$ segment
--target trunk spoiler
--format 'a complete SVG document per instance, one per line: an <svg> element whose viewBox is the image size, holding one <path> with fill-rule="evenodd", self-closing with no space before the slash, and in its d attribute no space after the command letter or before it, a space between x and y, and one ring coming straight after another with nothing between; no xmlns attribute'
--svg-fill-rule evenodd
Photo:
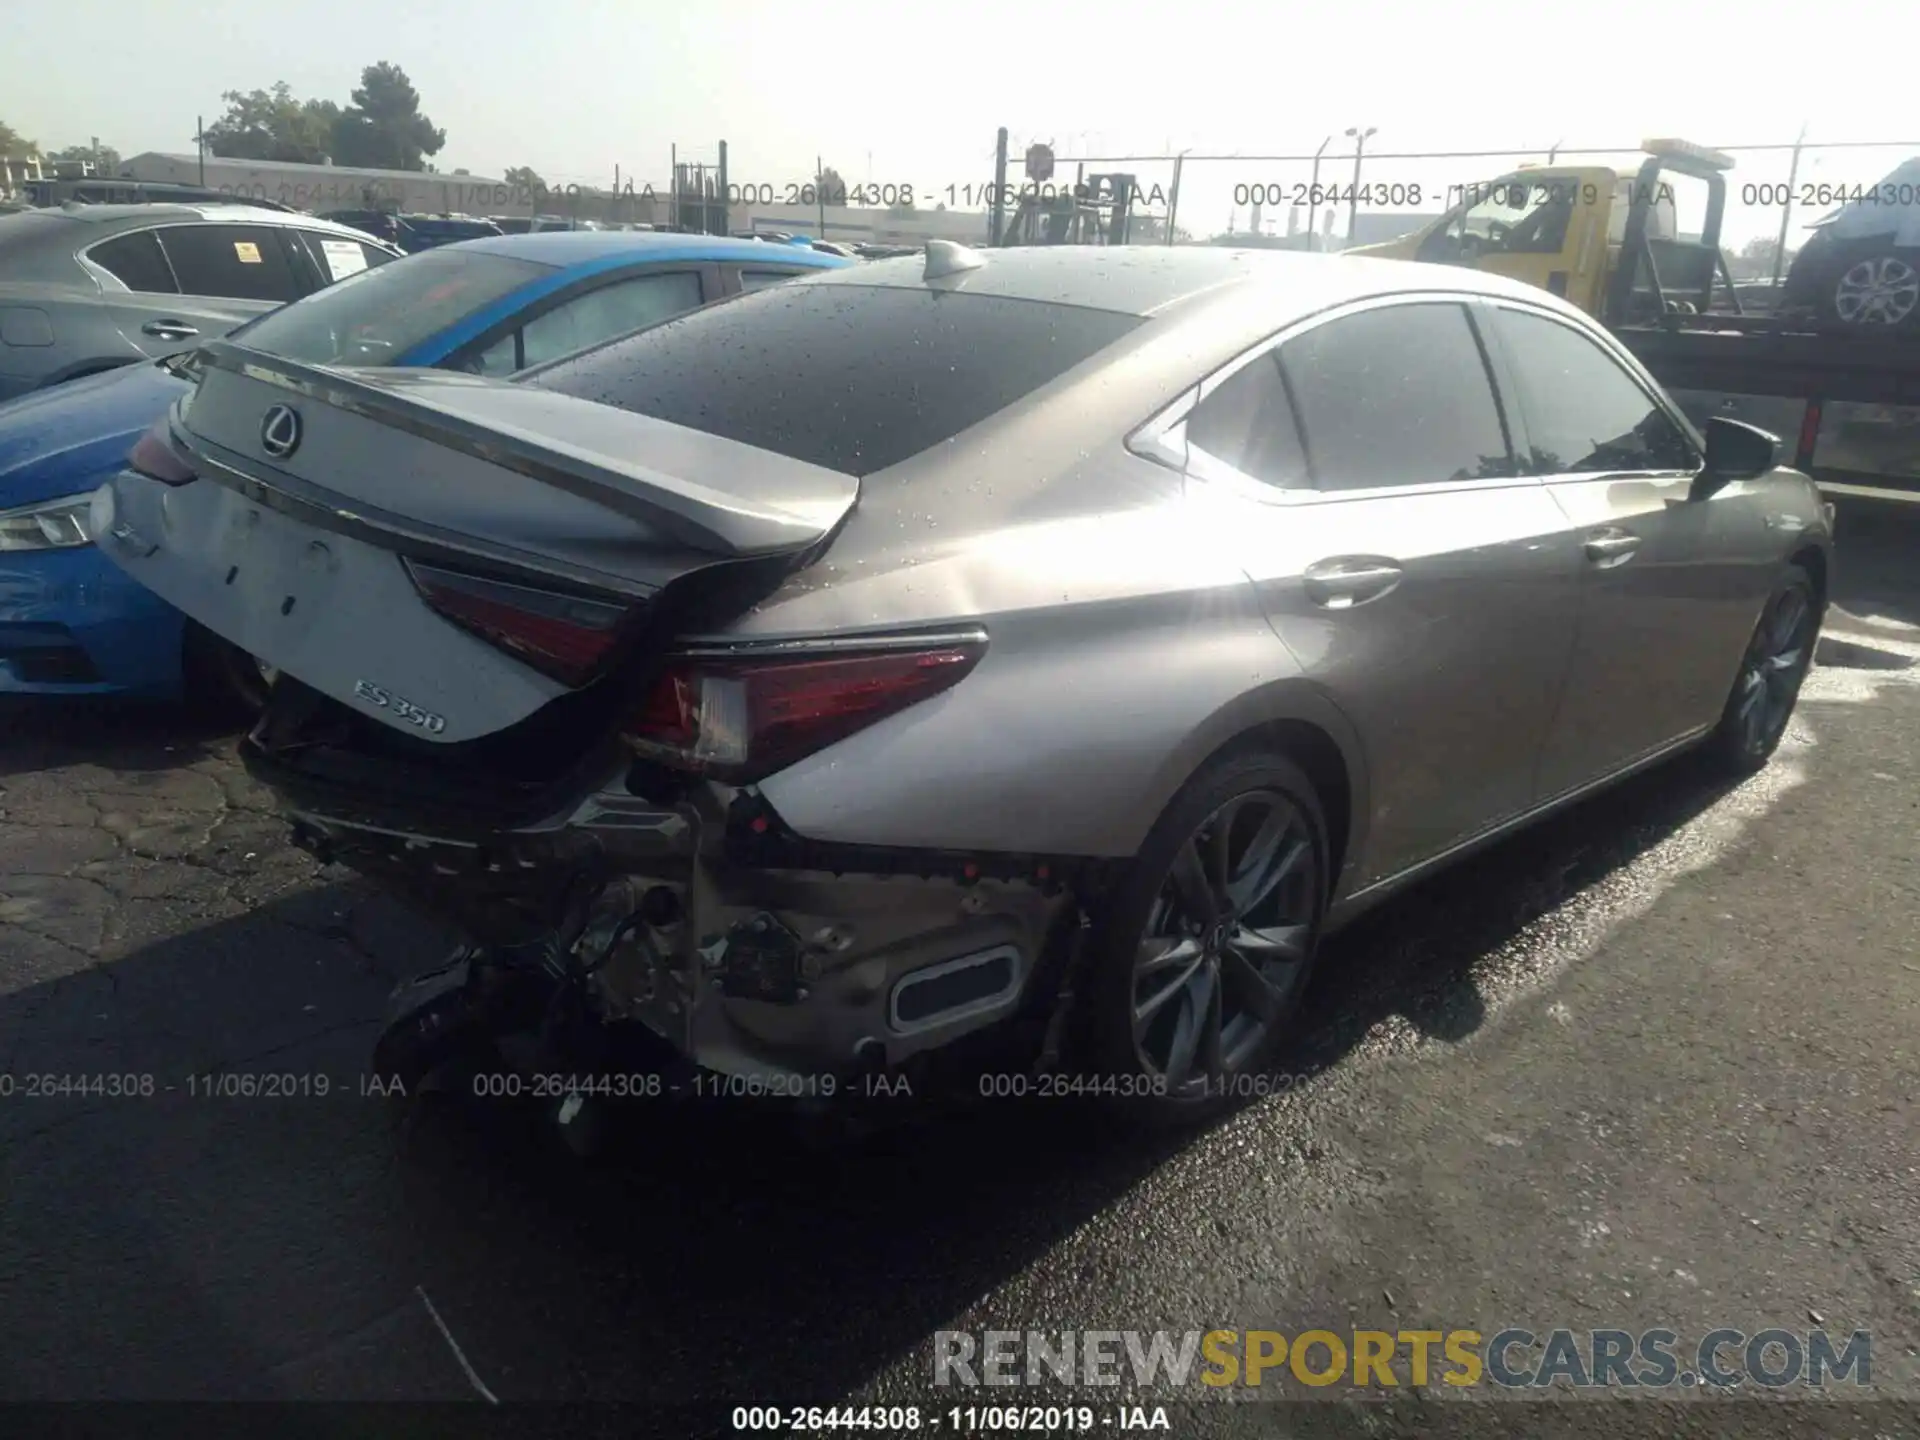
<svg viewBox="0 0 1920 1440"><path fill-rule="evenodd" d="M718 557L743 559L794 553L817 544L835 531L859 498L859 478L697 430L528 385L427 369L346 369L310 365L258 352L231 340L214 339L195 351L201 386L175 413L174 436L196 458L274 489L275 461L259 459L267 404L256 404L262 424L235 445L236 415L214 403L218 439L196 423L196 407L208 402L222 372L270 389L242 385L244 392L295 407L303 399L427 441L455 454L521 475L636 522L668 541ZM323 484L344 499L362 499L343 487L354 477L329 475ZM366 505L394 509L385 492L364 496Z"/></svg>

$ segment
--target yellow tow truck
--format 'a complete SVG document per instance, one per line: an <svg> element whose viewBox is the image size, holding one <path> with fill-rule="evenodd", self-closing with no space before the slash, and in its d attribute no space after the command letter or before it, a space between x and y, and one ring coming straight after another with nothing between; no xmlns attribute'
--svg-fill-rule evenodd
<svg viewBox="0 0 1920 1440"><path fill-rule="evenodd" d="M1827 400L1889 406L1920 406L1920 335L1904 328L1849 329L1800 315L1745 313L1720 248L1730 156L1683 140L1646 140L1638 169L1562 165L1526 166L1482 183L1453 187L1446 213L1409 236L1343 253L1465 266L1537 285L1601 319L1668 389L1697 397L1699 408L1727 411L1756 399L1782 430L1799 424L1793 455L1798 468L1812 469ZM1680 207L1700 231L1683 235L1676 224L1676 179L1686 201L1704 189L1704 202Z"/></svg>
<svg viewBox="0 0 1920 1440"><path fill-rule="evenodd" d="M1731 156L1687 142L1668 139L1643 142L1646 159L1633 172L1598 166L1527 165L1488 181L1451 187L1449 211L1423 229L1391 242L1358 248L1344 253L1462 265L1536 284L1610 323L1628 323L1666 313L1700 313L1711 307L1715 280L1725 278L1724 300L1733 294L1718 244ZM1682 238L1677 231L1673 175L1704 180L1708 199L1699 235Z"/></svg>

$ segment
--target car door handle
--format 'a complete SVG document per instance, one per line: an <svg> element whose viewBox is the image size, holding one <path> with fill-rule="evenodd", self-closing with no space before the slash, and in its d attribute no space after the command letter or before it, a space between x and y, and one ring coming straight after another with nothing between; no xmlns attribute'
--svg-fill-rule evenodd
<svg viewBox="0 0 1920 1440"><path fill-rule="evenodd" d="M1384 596L1396 587L1404 575L1402 567L1393 561L1379 557L1343 557L1321 561L1307 567L1303 574L1304 588L1309 599L1315 604L1327 609L1344 609Z"/></svg>
<svg viewBox="0 0 1920 1440"><path fill-rule="evenodd" d="M197 328L176 320L158 319L146 323L141 326L142 333L146 335L169 340L178 340L191 338L199 334Z"/></svg>
<svg viewBox="0 0 1920 1440"><path fill-rule="evenodd" d="M1583 550L1587 559L1602 568L1618 565L1631 558L1641 544L1640 537L1626 530L1609 527L1588 533Z"/></svg>

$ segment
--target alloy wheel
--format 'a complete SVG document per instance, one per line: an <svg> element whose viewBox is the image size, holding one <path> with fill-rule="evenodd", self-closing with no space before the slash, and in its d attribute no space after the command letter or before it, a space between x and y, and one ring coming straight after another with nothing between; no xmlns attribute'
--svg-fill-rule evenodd
<svg viewBox="0 0 1920 1440"><path fill-rule="evenodd" d="M1847 324L1895 326L1908 321L1920 306L1920 274L1899 258L1888 255L1859 261L1844 272L1837 283L1833 300L1835 315Z"/></svg>
<svg viewBox="0 0 1920 1440"><path fill-rule="evenodd" d="M1750 753L1769 751L1784 731L1812 656L1814 609L1809 593L1797 584L1782 591L1772 603L1758 628L1745 656L1736 689L1735 722L1742 747Z"/></svg>
<svg viewBox="0 0 1920 1440"><path fill-rule="evenodd" d="M1320 861L1308 819L1292 801L1276 791L1257 789L1221 804L1177 849L1148 914L1133 964L1130 995L1135 1055L1150 1074L1165 1078L1168 1097L1201 1096L1218 1077L1235 1073L1259 1056L1298 993L1313 945Z"/></svg>

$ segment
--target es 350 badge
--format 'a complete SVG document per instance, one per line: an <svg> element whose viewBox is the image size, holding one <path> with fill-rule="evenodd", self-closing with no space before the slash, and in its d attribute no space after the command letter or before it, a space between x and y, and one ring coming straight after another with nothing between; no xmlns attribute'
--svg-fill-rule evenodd
<svg viewBox="0 0 1920 1440"><path fill-rule="evenodd" d="M426 710L380 686L375 685L363 679L356 679L353 692L355 697L380 708L389 710L400 719L431 734L440 734L446 729L446 722L443 716Z"/></svg>

